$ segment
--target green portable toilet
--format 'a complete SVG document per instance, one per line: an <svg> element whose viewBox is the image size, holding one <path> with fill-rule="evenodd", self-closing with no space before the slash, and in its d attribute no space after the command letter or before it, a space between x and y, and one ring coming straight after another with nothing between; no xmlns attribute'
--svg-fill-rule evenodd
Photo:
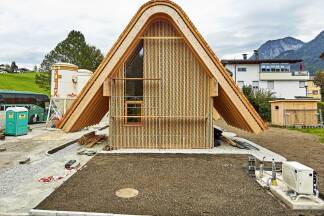
<svg viewBox="0 0 324 216"><path fill-rule="evenodd" d="M15 136L23 135L27 134L28 128L28 111L26 108L22 107L10 107L6 109L6 129L5 131L6 135L10 135Z"/></svg>

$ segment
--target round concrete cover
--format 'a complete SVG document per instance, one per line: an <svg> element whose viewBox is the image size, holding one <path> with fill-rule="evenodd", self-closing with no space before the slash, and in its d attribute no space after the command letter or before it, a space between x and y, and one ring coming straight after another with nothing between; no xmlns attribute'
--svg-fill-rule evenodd
<svg viewBox="0 0 324 216"><path fill-rule="evenodd" d="M122 188L124 189L120 189L115 192L116 196L123 198L131 198L137 196L139 192L138 190L131 188Z"/></svg>

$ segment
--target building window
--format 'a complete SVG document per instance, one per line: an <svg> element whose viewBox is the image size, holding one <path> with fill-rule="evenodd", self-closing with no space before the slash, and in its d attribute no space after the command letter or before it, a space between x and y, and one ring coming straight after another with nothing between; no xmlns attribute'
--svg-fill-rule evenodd
<svg viewBox="0 0 324 216"><path fill-rule="evenodd" d="M261 70L262 72L266 72L266 66L261 66Z"/></svg>
<svg viewBox="0 0 324 216"><path fill-rule="evenodd" d="M275 68L276 68L276 72L280 72L280 65L276 65Z"/></svg>
<svg viewBox="0 0 324 216"><path fill-rule="evenodd" d="M137 47L134 52L125 63L125 70L124 75L126 79L124 84L125 92L124 90L125 112L125 117L126 115L125 123L132 125L141 125L142 120L140 116L142 116L143 102L143 62L144 56L143 41ZM138 115L140 117L134 117Z"/></svg>
<svg viewBox="0 0 324 216"><path fill-rule="evenodd" d="M244 81L238 81L237 83L240 88L243 88L244 84Z"/></svg>
<svg viewBox="0 0 324 216"><path fill-rule="evenodd" d="M267 81L267 89L271 90L274 89L274 81Z"/></svg>
<svg viewBox="0 0 324 216"><path fill-rule="evenodd" d="M126 101L125 104L126 109L125 110L125 115L127 116L125 122L126 124L131 125L141 125L142 121L141 117L142 115L142 109L143 101Z"/></svg>
<svg viewBox="0 0 324 216"><path fill-rule="evenodd" d="M306 86L306 85L305 81L299 81L299 88L305 88Z"/></svg>
<svg viewBox="0 0 324 216"><path fill-rule="evenodd" d="M314 95L318 95L319 93L319 91L317 90L313 90L312 93Z"/></svg>
<svg viewBox="0 0 324 216"><path fill-rule="evenodd" d="M246 72L247 70L247 68L243 67L238 67L237 71L238 69L238 72Z"/></svg>
<svg viewBox="0 0 324 216"><path fill-rule="evenodd" d="M252 81L252 88L254 89L258 89L259 87L259 81Z"/></svg>

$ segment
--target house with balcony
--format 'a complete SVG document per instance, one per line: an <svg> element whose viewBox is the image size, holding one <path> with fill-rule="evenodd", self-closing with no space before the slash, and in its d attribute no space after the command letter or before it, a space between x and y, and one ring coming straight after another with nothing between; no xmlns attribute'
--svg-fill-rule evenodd
<svg viewBox="0 0 324 216"><path fill-rule="evenodd" d="M292 99L298 97L307 97L307 82L310 78L309 76L309 72L303 70L303 64L302 60L295 59L297 60L289 59L291 60L277 59L247 59L247 57L244 53L243 59L238 59L222 60L222 64L232 73L232 77L239 87L242 88L244 85L253 87L253 89L263 89L268 90L274 93L277 98L281 98ZM294 70L292 66L294 64L300 64L299 70Z"/></svg>

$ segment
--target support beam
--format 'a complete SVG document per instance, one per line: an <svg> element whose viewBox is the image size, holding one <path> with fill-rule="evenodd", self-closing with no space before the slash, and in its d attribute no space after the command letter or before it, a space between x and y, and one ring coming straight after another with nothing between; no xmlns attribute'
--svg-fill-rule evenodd
<svg viewBox="0 0 324 216"><path fill-rule="evenodd" d="M147 36L145 37L140 37L141 39L148 40L181 40L184 38L182 37L173 37L175 36L171 37L172 36L166 37L168 36L162 37L156 37L158 36L152 37Z"/></svg>
<svg viewBox="0 0 324 216"><path fill-rule="evenodd" d="M210 97L217 97L218 95L218 83L216 79L214 78L212 78L210 82Z"/></svg>
<svg viewBox="0 0 324 216"><path fill-rule="evenodd" d="M103 84L103 96L105 96L110 97L111 95L111 80L108 78L106 78Z"/></svg>

